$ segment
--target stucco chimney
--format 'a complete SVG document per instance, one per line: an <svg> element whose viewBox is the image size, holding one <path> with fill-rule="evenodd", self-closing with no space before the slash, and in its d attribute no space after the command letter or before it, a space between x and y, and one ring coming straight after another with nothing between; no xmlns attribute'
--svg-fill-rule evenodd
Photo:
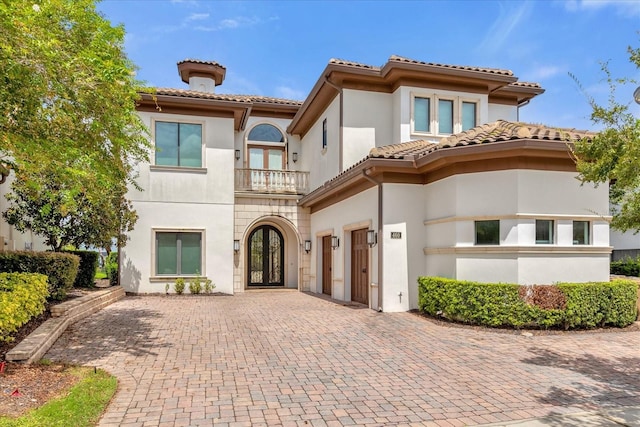
<svg viewBox="0 0 640 427"><path fill-rule="evenodd" d="M195 91L211 93L215 93L215 86L222 84L226 73L226 68L216 62L208 61L203 61L191 59L186 59L177 64L179 73L182 81L189 84L189 89Z"/></svg>

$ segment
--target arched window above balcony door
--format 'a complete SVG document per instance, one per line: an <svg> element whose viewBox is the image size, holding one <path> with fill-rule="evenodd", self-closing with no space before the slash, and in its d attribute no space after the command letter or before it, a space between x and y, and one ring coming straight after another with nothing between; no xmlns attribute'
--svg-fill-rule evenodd
<svg viewBox="0 0 640 427"><path fill-rule="evenodd" d="M262 123L255 126L249 130L247 138L248 166L251 169L283 170L285 165L286 137L283 132L275 126L267 123Z"/></svg>

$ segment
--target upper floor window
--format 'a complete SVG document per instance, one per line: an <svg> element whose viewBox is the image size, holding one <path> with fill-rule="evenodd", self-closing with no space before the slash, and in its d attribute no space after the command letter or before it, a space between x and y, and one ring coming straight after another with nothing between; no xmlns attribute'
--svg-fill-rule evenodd
<svg viewBox="0 0 640 427"><path fill-rule="evenodd" d="M250 130L247 137L248 159L250 169L257 169L280 170L284 169L285 145L285 136L276 126L269 124L258 124Z"/></svg>
<svg viewBox="0 0 640 427"><path fill-rule="evenodd" d="M259 124L253 127L249 133L248 138L249 141L273 142L280 143L286 142L284 136L280 130L274 126L269 124Z"/></svg>
<svg viewBox="0 0 640 427"><path fill-rule="evenodd" d="M165 166L202 167L202 124L179 123L155 121L155 143L156 147L155 164Z"/></svg>
<svg viewBox="0 0 640 427"><path fill-rule="evenodd" d="M453 106L454 102L453 100L445 99L438 99L438 133L443 134L452 134L454 131L454 110Z"/></svg>
<svg viewBox="0 0 640 427"><path fill-rule="evenodd" d="M462 127L461 130L464 131L471 129L477 126L477 103L473 102L463 101L461 108L461 123Z"/></svg>
<svg viewBox="0 0 640 427"><path fill-rule="evenodd" d="M554 244L554 220L536 220L535 224L536 230L535 240L536 244Z"/></svg>
<svg viewBox="0 0 640 427"><path fill-rule="evenodd" d="M471 100L463 100L459 97L454 97L446 98L435 94L428 96L416 96L412 95L412 113L411 121L412 127L411 132L419 134L448 135L463 131L468 130L478 125L478 102Z"/></svg>
<svg viewBox="0 0 640 427"><path fill-rule="evenodd" d="M431 124L430 113L430 98L422 97L414 97L414 131L419 132L429 133Z"/></svg>
<svg viewBox="0 0 640 427"><path fill-rule="evenodd" d="M328 141L327 140L327 120L326 117L323 121L322 126L322 148L323 150L327 148Z"/></svg>

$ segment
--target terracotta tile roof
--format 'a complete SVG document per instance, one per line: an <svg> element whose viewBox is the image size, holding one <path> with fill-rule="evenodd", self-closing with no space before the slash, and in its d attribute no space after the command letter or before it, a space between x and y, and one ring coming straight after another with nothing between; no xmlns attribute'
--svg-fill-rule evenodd
<svg viewBox="0 0 640 427"><path fill-rule="evenodd" d="M453 65L436 63L426 62L415 60L408 58L402 57L397 55L393 55L389 58L389 62L399 62L423 65L427 65L437 67L452 69L456 69L468 71L475 71L493 74L508 76L513 76L513 72L511 70L492 68L469 66Z"/></svg>
<svg viewBox="0 0 640 427"><path fill-rule="evenodd" d="M573 129L555 128L540 125L521 123L515 123L502 120L498 120L445 138L436 143L422 140L373 148L369 153L369 158L381 158L402 159L408 156L422 157L434 151L442 149L465 146L524 139L532 139L554 141L575 141L585 138L592 138L596 133L585 131L581 131Z"/></svg>
<svg viewBox="0 0 640 427"><path fill-rule="evenodd" d="M369 69L377 71L381 70L380 69L380 67L375 66L356 62L352 61L345 60L333 58L328 62L331 64L344 65L358 68Z"/></svg>
<svg viewBox="0 0 640 427"><path fill-rule="evenodd" d="M238 102L271 103L286 105L291 105L298 106L302 104L301 101L279 98L255 95L244 95L222 94L195 91L183 89L167 88L156 88L156 94L181 97L195 98Z"/></svg>
<svg viewBox="0 0 640 427"><path fill-rule="evenodd" d="M542 88L538 83L532 82L523 82L517 81L519 82L513 82L508 85L508 87L511 86L521 87L530 88L537 88L542 89Z"/></svg>
<svg viewBox="0 0 640 427"><path fill-rule="evenodd" d="M185 63L195 63L199 64L210 65L222 68L226 70L226 67L216 62L212 61L206 61L195 59L185 59L181 61L176 64L179 65Z"/></svg>

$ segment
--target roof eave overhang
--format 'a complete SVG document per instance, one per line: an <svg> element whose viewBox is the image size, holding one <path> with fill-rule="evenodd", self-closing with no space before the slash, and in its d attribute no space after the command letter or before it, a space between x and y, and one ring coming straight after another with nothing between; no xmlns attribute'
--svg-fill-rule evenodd
<svg viewBox="0 0 640 427"><path fill-rule="evenodd" d="M564 171L575 170L575 165L570 149L572 142L526 139L471 145L439 149L417 158L413 155L402 158L367 158L357 165L303 197L299 202L301 206L309 208L314 212L353 195L374 185L364 174L383 183L392 182L401 182L417 184L427 184L452 175L441 171L453 165L474 163L482 167L483 163L501 161L510 169L517 169L520 163L514 161L511 166L503 161L510 158L517 159L535 158L541 160L536 167L545 170L560 170Z"/></svg>
<svg viewBox="0 0 640 427"><path fill-rule="evenodd" d="M172 114L201 115L228 118L233 118L234 122L234 130L239 130L244 116L253 103L228 100L220 100L204 98L197 98L181 96L141 93L141 98L135 108L139 111L151 111Z"/></svg>
<svg viewBox="0 0 640 427"><path fill-rule="evenodd" d="M333 86L327 83L327 79L337 86L353 89L364 89L390 93L394 91L401 85L411 85L429 87L445 87L449 89L457 84L464 88L469 88L473 91L491 93L518 80L513 75L494 74L484 71L467 70L424 64L417 64L394 61L389 61L382 69L372 68L365 68L351 65L330 63L324 70L287 129L288 133L304 136L322 113L338 94L338 90Z"/></svg>
<svg viewBox="0 0 640 427"><path fill-rule="evenodd" d="M544 88L538 87L526 87L509 85L498 89L495 91L489 94L489 103L506 104L514 104L516 105L524 103L545 92Z"/></svg>

